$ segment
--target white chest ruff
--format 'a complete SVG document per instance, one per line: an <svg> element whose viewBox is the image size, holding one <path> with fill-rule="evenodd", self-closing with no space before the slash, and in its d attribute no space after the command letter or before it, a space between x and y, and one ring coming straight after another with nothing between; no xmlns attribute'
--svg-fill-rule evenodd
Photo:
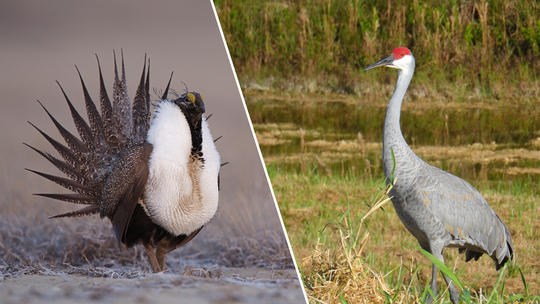
<svg viewBox="0 0 540 304"><path fill-rule="evenodd" d="M204 163L191 157L191 135L189 126L182 112L175 104L161 101L159 110L154 119L150 128L147 140L154 146L150 157L148 182L146 186L144 199L145 211L153 221L174 235L189 234L209 222L216 212L218 204L218 191L217 178L220 167L220 159L204 117L203 116L202 131L203 139L202 150Z"/></svg>

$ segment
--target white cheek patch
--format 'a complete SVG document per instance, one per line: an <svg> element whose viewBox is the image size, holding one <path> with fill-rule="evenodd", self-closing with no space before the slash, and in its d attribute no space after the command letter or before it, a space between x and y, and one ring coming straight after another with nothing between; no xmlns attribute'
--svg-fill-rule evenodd
<svg viewBox="0 0 540 304"><path fill-rule="evenodd" d="M411 65L411 61L413 61L413 59L412 55L406 55L401 58L397 60L394 60L392 66L388 66L397 69L406 70L404 69L409 69Z"/></svg>

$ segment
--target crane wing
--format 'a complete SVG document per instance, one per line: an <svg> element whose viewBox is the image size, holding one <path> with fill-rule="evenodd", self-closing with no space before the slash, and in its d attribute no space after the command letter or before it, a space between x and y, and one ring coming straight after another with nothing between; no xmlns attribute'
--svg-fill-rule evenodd
<svg viewBox="0 0 540 304"><path fill-rule="evenodd" d="M486 253L500 264L512 255L512 242L510 234L507 228L483 197L472 185L460 178L435 167L429 166L416 180L417 189L414 197L423 202L434 217L442 223L452 238L450 245L465 248L476 254L468 253L468 258L473 257L478 258L482 253Z"/></svg>

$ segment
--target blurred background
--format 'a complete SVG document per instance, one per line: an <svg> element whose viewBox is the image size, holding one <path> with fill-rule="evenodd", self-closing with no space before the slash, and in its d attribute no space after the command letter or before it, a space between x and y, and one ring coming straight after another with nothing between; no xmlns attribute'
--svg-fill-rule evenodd
<svg viewBox="0 0 540 304"><path fill-rule="evenodd" d="M208 114L214 113L209 122L213 137L224 136L216 143L223 159L231 164L222 168L220 202L217 215L193 242L182 251L183 255L209 259L227 266L253 266L292 267L291 261L278 216L252 134L251 129L215 19L211 3L204 1L175 1L139 2L133 6L131 1L65 1L53 2L33 1L1 1L0 6L0 90L2 94L0 117L0 164L3 173L0 179L0 251L4 269L15 271L16 265L26 266L41 263L59 264L63 263L104 265L106 259L121 260L136 256L146 268L140 250L128 251L118 250L109 221L96 216L72 219L48 220L49 216L75 209L74 205L36 197L32 193L57 192L60 187L23 169L30 168L46 172L57 172L48 162L22 144L26 142L45 151L55 151L26 121L32 122L58 139L58 132L35 100L39 99L58 120L74 131L68 108L54 80L60 82L81 114L85 115L82 91L74 65L78 66L94 99L98 98L98 71L94 53L99 56L110 95L113 78L113 49L118 55L123 48L127 74L128 91L133 99L146 52L151 60L151 87L160 90L165 88L170 72L174 71L172 87L182 93L185 82L190 90L203 94Z"/></svg>

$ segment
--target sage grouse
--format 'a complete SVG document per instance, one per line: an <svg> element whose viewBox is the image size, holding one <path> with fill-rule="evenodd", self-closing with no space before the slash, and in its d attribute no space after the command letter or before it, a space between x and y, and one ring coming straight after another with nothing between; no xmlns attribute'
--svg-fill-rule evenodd
<svg viewBox="0 0 540 304"><path fill-rule="evenodd" d="M146 71L146 56L141 78L132 105L127 94L124 60L122 55L122 74L120 79L115 57L112 105L104 83L98 56L101 113L96 107L77 68L82 87L89 124L84 120L73 105L60 84L58 84L66 100L80 138L72 134L59 123L42 104L38 101L59 131L67 146L55 140L36 126L30 123L54 148L60 155L62 159L27 145L49 161L68 177L67 178L29 170L74 192L67 194L35 194L41 196L87 206L79 210L54 216L52 218L73 217L96 214L110 219L117 239L128 247L142 242L152 270L158 272L164 269L165 255L193 239L215 214L218 206L218 177L220 169L220 157L206 121L203 99L199 93L187 91L174 99L168 99L170 80L151 117L150 88L150 63Z"/></svg>

